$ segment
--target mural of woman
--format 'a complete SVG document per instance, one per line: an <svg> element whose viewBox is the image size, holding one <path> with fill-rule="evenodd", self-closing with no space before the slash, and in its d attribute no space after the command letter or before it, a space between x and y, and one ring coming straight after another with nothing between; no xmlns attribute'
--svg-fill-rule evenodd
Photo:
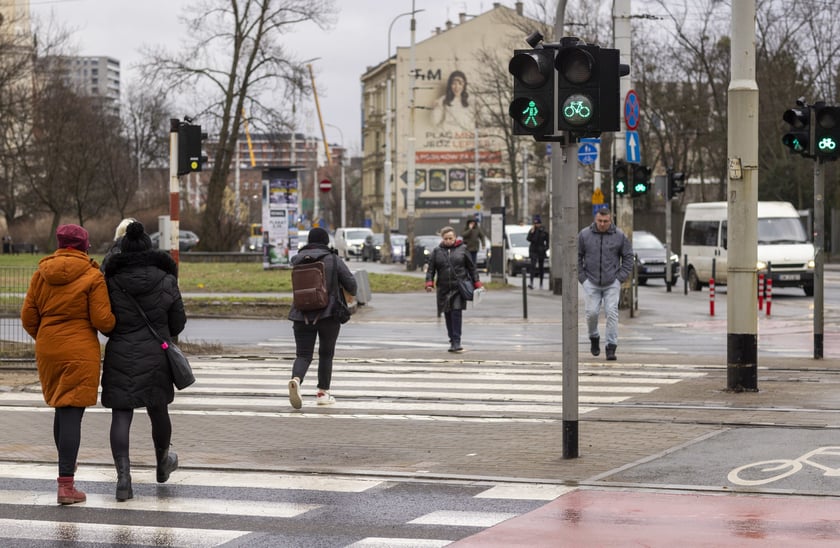
<svg viewBox="0 0 840 548"><path fill-rule="evenodd" d="M455 129L473 130L474 126L473 115L469 107L469 94L467 90L467 77L462 71L455 70L448 77L445 94L436 100L432 108L432 120L435 126L440 127L444 126Z"/></svg>

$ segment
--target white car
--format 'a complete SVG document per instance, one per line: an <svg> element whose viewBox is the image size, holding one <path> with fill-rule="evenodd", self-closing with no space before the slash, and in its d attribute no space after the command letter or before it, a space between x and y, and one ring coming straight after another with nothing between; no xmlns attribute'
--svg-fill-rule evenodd
<svg viewBox="0 0 840 548"><path fill-rule="evenodd" d="M527 235L531 227L527 225L505 225L505 268L509 277L513 277L520 273L522 269L530 267L529 247L530 243L527 240ZM546 252L546 260L544 264L546 274L550 269L550 251Z"/></svg>
<svg viewBox="0 0 840 548"><path fill-rule="evenodd" d="M369 228L365 227L345 227L336 229L335 236L335 248L340 256L347 261L351 256L361 260L361 249L366 237L373 235L373 231Z"/></svg>

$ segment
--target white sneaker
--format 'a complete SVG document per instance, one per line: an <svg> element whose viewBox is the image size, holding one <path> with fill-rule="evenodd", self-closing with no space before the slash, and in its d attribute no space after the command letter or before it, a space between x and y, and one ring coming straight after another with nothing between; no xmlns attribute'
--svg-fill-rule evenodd
<svg viewBox="0 0 840 548"><path fill-rule="evenodd" d="M300 409L302 406L302 400L300 394L300 384L298 378L294 377L289 381L288 385L289 399L290 403L294 409Z"/></svg>
<svg viewBox="0 0 840 548"><path fill-rule="evenodd" d="M316 397L316 401L317 405L331 405L335 403L335 398L327 391L319 391Z"/></svg>

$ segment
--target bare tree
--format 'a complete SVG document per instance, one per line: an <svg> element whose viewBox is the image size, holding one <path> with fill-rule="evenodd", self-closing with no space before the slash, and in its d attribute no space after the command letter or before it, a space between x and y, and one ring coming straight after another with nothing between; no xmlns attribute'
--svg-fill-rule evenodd
<svg viewBox="0 0 840 548"><path fill-rule="evenodd" d="M171 89L198 89L200 97L197 103L205 106L194 114L196 119L212 117L212 130L218 134L219 147L213 152L212 169L208 185L206 208L202 215L202 248L214 250L233 250L242 234L237 220L226 217L223 206L224 194L242 125L242 114L247 106L253 127L268 128L269 132L290 128L288 99L295 91L307 89L305 68L283 49L279 39L284 32L301 23L311 22L321 27L328 23L333 9L332 0L202 0L190 12L198 15L185 21L192 38L191 44L175 55L153 50L147 52L149 61L142 66L143 77Z"/></svg>

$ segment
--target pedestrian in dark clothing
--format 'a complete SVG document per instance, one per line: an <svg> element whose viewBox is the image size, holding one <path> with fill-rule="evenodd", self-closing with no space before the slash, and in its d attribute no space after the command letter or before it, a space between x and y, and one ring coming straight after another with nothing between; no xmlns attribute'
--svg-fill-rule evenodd
<svg viewBox="0 0 840 548"><path fill-rule="evenodd" d="M612 223L610 209L602 208L597 211L594 222L579 232L578 239L578 276L585 293L585 313L591 346L591 353L595 356L600 355L598 320L602 303L606 316L606 360L616 360L618 329L618 306L621 284L630 276L634 260L632 246L625 234Z"/></svg>
<svg viewBox="0 0 840 548"><path fill-rule="evenodd" d="M466 224L466 227L461 237L466 247L472 258L473 264L477 264L477 255L479 248L486 245L486 237L477 221L474 219L469 219Z"/></svg>
<svg viewBox="0 0 840 548"><path fill-rule="evenodd" d="M101 349L97 331L107 334L114 328L115 318L112 312L105 281L97 263L88 256L89 242L88 232L81 226L71 224L59 226L56 232L58 248L54 253L40 260L37 271L32 276L21 312L21 325L35 341L35 359L45 404L55 409L52 432L58 455L57 503L72 504L86 501L85 493L75 488L74 478L81 438L81 425L85 408L96 404L99 382Z"/></svg>
<svg viewBox="0 0 840 548"><path fill-rule="evenodd" d="M543 282L545 267L545 261L549 247L549 237L548 233L542 226L540 215L535 215L533 219L533 225L530 229L526 237L529 242L530 278L529 288L534 290L533 283L536 273L539 277L539 284L541 290L543 287Z"/></svg>
<svg viewBox="0 0 840 548"><path fill-rule="evenodd" d="M178 466L178 456L170 450L172 427L167 407L174 399L173 381L165 352L138 309L138 304L161 338L170 341L184 330L186 315L177 280L177 265L167 252L154 249L141 223L131 222L121 240L120 253L112 255L104 270L112 305L117 321L106 345L102 379L102 405L112 410L110 445L117 472L116 499L122 501L133 498L130 473L129 438L134 409L145 408L150 420L157 465L156 480L163 484Z"/></svg>
<svg viewBox="0 0 840 548"><path fill-rule="evenodd" d="M332 405L336 399L330 394L332 370L336 344L341 325L336 313L342 289L351 295L356 296L357 281L346 265L329 246L329 234L323 228L315 228L309 231L308 242L290 261L293 266L307 260L315 259L323 261L329 302L325 309L305 312L298 310L293 304L288 317L294 322L293 327L296 346L296 358L293 365L292 378L288 383L290 404L296 409L303 407L300 389L313 358L316 338L319 342L318 381L316 399L317 405Z"/></svg>
<svg viewBox="0 0 840 548"><path fill-rule="evenodd" d="M450 342L449 352L462 352L463 348L461 344L462 330L462 313L466 306L466 300L462 294L458 283L462 280L472 284L475 289L483 287L471 257L463 241L457 238L453 228L448 226L441 230L442 243L432 251L426 276L425 288L427 292L431 292L437 283L437 306L438 314L443 313Z"/></svg>

